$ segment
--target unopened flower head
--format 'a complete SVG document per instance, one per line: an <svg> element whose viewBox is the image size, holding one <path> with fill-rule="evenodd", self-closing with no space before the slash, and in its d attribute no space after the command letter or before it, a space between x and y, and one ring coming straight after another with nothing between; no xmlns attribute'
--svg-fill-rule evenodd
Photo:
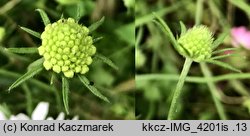
<svg viewBox="0 0 250 136"><path fill-rule="evenodd" d="M190 29L178 39L178 45L179 43L178 49L179 53L186 57L190 58L197 62L205 61L206 60L210 58L212 54L213 35L212 33L206 26L200 25L198 26L196 26Z"/></svg>
<svg viewBox="0 0 250 136"><path fill-rule="evenodd" d="M42 44L38 49L39 50L39 54L43 56L45 60L43 64L46 70L52 70L57 73L63 72L66 77L71 78L73 77L75 73L86 74L89 70L88 65L92 64L92 57L96 52L96 48L93 44L92 36L88 36L89 30L87 27L80 25L72 18L67 19L61 19L54 23L50 24L45 27L45 31L41 34Z"/></svg>

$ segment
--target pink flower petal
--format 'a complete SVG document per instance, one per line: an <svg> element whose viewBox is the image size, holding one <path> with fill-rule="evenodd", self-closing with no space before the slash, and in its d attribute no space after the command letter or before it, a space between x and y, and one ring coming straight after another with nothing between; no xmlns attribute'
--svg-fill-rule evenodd
<svg viewBox="0 0 250 136"><path fill-rule="evenodd" d="M250 50L250 31L247 30L246 27L242 26L240 27L235 27L231 29L231 31L232 41L231 41L233 46L236 47L243 46L245 48Z"/></svg>

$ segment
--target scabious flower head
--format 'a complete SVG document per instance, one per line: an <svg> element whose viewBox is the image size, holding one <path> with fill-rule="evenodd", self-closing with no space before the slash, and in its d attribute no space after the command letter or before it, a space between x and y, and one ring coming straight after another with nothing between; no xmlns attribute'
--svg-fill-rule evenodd
<svg viewBox="0 0 250 136"><path fill-rule="evenodd" d="M62 72L66 77L71 78L73 77L75 73L86 74L89 70L88 65L92 64L92 57L96 52L96 48L93 44L93 40L91 36L88 36L89 30L87 27L80 25L72 18L66 19L61 19L55 23L49 24L45 27L45 31L41 34L42 44L38 49L40 55L44 56L44 61L43 65L47 71L51 69L55 72L58 73Z"/></svg>
<svg viewBox="0 0 250 136"><path fill-rule="evenodd" d="M242 26L238 27L235 27L231 29L232 44L234 47L238 47L241 46L249 50L250 50L250 31L248 31L246 27Z"/></svg>
<svg viewBox="0 0 250 136"><path fill-rule="evenodd" d="M206 26L200 25L198 26L196 26L190 29L179 38L177 42L178 42L179 45L177 51L178 49L179 53L186 57L190 58L197 62L205 61L206 60L210 58L212 54L213 35L212 33Z"/></svg>

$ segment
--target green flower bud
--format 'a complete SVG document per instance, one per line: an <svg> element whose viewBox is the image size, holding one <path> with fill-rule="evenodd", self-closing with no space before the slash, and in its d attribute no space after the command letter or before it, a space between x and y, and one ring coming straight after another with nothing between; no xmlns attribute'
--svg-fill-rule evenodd
<svg viewBox="0 0 250 136"><path fill-rule="evenodd" d="M178 50L180 54L184 56L192 59L197 62L205 61L206 60L210 58L212 54L213 35L212 33L206 26L200 25L201 26L196 26L190 29L177 40L179 41L177 41L179 45L177 50Z"/></svg>
<svg viewBox="0 0 250 136"><path fill-rule="evenodd" d="M91 36L88 36L89 32L88 28L84 26L79 25L74 19L70 18L66 19L61 19L54 23L49 24L45 27L45 31L41 34L42 44L38 49L40 55L44 57L45 60L43 64L46 70L52 70L57 73L63 72L66 77L71 78L77 73L86 74L89 70L88 65L92 64L92 56L96 53L96 48L93 44L93 40Z"/></svg>

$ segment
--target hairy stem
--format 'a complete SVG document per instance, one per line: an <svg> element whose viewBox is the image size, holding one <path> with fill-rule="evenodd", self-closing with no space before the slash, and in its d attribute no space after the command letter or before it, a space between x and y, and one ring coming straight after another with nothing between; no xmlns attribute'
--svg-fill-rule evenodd
<svg viewBox="0 0 250 136"><path fill-rule="evenodd" d="M174 94L170 107L168 115L168 120L170 120L174 119L174 115L177 111L177 102L180 96L182 89L182 88L184 84L185 79L189 71L191 65L193 61L190 58L186 58L181 74L179 78L179 80L177 84L176 88L174 92Z"/></svg>

